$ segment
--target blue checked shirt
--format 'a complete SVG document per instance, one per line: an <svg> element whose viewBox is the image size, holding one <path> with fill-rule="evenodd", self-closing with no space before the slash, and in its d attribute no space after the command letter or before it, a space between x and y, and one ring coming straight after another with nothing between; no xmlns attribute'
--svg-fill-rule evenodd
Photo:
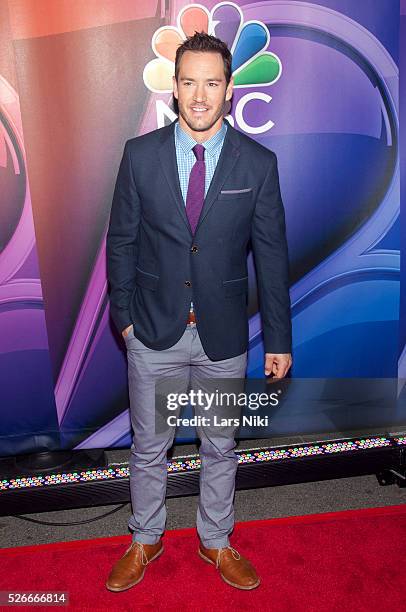
<svg viewBox="0 0 406 612"><path fill-rule="evenodd" d="M186 201L189 177L192 168L196 161L196 158L192 150L194 146L198 143L180 127L179 122L176 122L175 129L175 144L179 177L181 189L185 205ZM227 124L224 120L221 129L217 132L208 140L202 143L205 148L205 164L206 168L205 181L205 195L206 195L216 168L217 163L221 152L227 128Z"/></svg>
<svg viewBox="0 0 406 612"><path fill-rule="evenodd" d="M189 178L191 170L196 161L196 158L192 150L197 143L193 138L182 129L177 121L175 125L175 145L179 178L182 195L186 206L186 202ZM223 121L221 129L214 134L211 138L206 141L201 143L205 148L205 165L206 169L205 178L205 195L206 195L213 177L222 148L227 129L227 122ZM193 303L191 303L191 310L193 310Z"/></svg>

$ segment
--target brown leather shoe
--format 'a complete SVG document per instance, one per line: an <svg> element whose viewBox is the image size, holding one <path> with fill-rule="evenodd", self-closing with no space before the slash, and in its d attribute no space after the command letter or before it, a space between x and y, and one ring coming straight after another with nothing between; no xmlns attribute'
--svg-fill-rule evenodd
<svg viewBox="0 0 406 612"><path fill-rule="evenodd" d="M134 542L128 547L123 556L114 565L105 584L108 590L117 592L126 590L137 584L143 579L147 564L161 555L164 549L161 540L154 545L142 544L138 542Z"/></svg>
<svg viewBox="0 0 406 612"><path fill-rule="evenodd" d="M228 584L239 589L248 590L256 588L260 583L260 579L257 575L255 570L249 561L230 546L218 549L211 549L204 547L201 542L197 553L206 561L214 565L219 569L222 579Z"/></svg>

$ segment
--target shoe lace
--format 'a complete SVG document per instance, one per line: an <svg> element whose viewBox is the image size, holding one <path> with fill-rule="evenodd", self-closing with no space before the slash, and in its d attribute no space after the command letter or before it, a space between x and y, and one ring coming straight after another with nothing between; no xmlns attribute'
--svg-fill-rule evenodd
<svg viewBox="0 0 406 612"><path fill-rule="evenodd" d="M240 560L241 556L238 552L237 550L230 546L227 546L227 547L219 549L217 556L216 563L216 568L219 568L222 553L226 551L226 550L230 550L234 559L236 560Z"/></svg>
<svg viewBox="0 0 406 612"><path fill-rule="evenodd" d="M131 548L137 547L139 550L141 555L141 559L142 565L147 565L149 561L144 548L143 544L137 541L135 541L127 548L126 553L131 550Z"/></svg>

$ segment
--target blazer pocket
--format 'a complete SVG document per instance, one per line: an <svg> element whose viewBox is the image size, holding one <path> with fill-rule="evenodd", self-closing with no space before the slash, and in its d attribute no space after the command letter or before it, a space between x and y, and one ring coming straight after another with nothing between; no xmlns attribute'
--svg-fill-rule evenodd
<svg viewBox="0 0 406 612"><path fill-rule="evenodd" d="M253 189L251 188L245 188L243 189L239 189L221 190L218 196L218 199L230 200L230 201L234 199L239 198L249 197L252 193Z"/></svg>
<svg viewBox="0 0 406 612"><path fill-rule="evenodd" d="M225 292L225 296L228 297L248 292L248 276L245 276L237 279L227 280L223 281L223 285Z"/></svg>
<svg viewBox="0 0 406 612"><path fill-rule="evenodd" d="M140 286L147 289L154 291L157 287L159 279L159 276L142 270L136 266L136 277L135 281L136 285Z"/></svg>

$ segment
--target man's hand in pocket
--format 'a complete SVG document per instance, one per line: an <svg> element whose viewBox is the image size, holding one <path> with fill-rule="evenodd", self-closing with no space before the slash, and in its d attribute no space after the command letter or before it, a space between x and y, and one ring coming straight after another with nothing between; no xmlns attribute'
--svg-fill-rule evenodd
<svg viewBox="0 0 406 612"><path fill-rule="evenodd" d="M122 331L122 336L125 338L128 334L130 331L130 330L133 326L132 324L126 328Z"/></svg>

